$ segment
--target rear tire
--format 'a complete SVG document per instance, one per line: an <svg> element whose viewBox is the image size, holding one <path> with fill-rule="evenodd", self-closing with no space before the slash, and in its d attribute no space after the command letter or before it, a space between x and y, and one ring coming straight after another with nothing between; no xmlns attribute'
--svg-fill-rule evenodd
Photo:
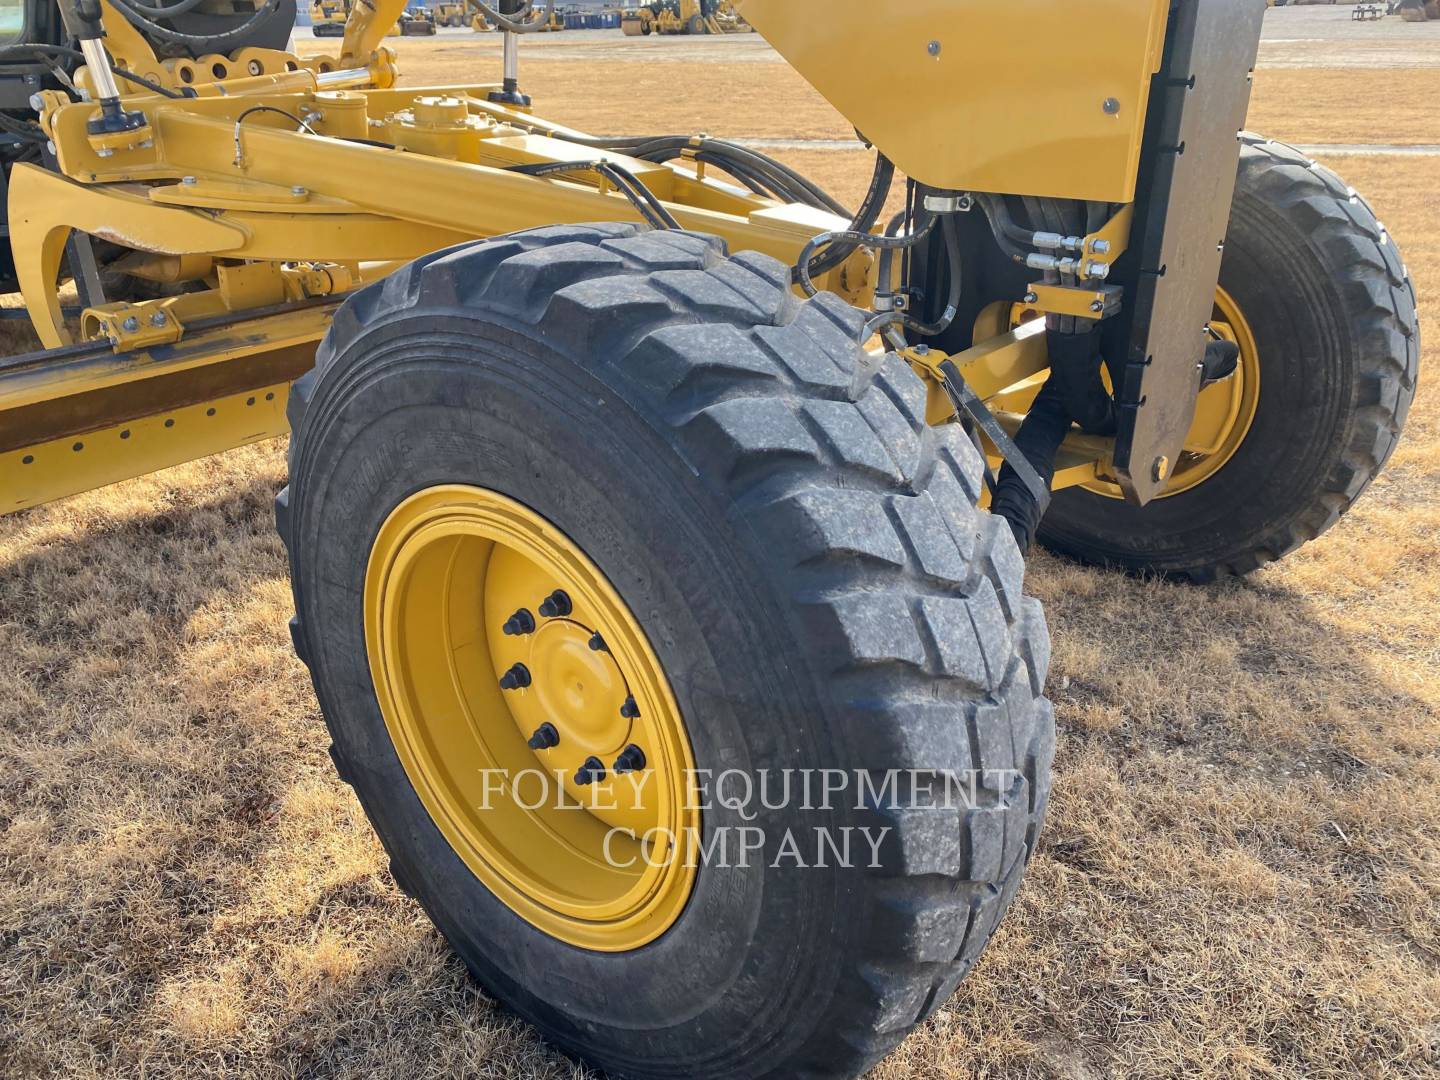
<svg viewBox="0 0 1440 1080"><path fill-rule="evenodd" d="M977 509L984 466L963 432L924 424L925 390L893 357L877 365L859 347L863 316L829 294L801 304L781 263L752 253L726 258L721 241L679 232L643 233L628 224L552 227L426 256L347 302L292 399L291 484L277 501L277 521L291 558L297 652L310 667L342 778L351 783L389 853L396 882L419 901L482 985L566 1050L619 1077L846 1077L864 1072L946 999L972 967L1016 892L1045 813L1054 743L1053 713L1042 694L1050 647L1039 603L1022 595L1024 566L1006 524ZM527 924L480 884L426 814L388 736L367 663L362 592L372 540L392 509L414 493L441 484L477 485L521 501L575 539L639 617L675 691L699 770L837 769L883 784L885 770L902 770L901 788L860 800L851 786L828 812L757 806L754 822L713 801L703 812L703 835L750 825L766 830L767 845L756 865L701 865L688 905L662 937L631 952L592 952L563 944ZM786 830L884 828L875 867L771 865ZM942 805L948 774L964 784L973 771L978 787ZM908 771L937 778L928 796Z"/></svg>
<svg viewBox="0 0 1440 1080"><path fill-rule="evenodd" d="M1047 547L1081 561L1203 582L1253 571L1315 539L1338 522L1380 472L1396 447L1416 391L1420 345L1415 293L1397 248L1366 202L1329 170L1282 144L1246 135L1220 283L1246 316L1258 345L1261 388L1254 422L1232 458L1213 476L1191 489L1140 508L1080 488L1057 493L1038 535Z"/></svg>

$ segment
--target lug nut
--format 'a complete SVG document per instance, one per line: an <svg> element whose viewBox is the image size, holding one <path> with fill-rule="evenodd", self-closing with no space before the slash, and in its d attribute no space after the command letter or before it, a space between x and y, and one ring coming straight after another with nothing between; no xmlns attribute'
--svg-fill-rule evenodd
<svg viewBox="0 0 1440 1080"><path fill-rule="evenodd" d="M646 761L644 753L637 745L630 744L622 751L613 764L613 770L616 775L621 775L645 769Z"/></svg>
<svg viewBox="0 0 1440 1080"><path fill-rule="evenodd" d="M502 627L504 634L511 636L521 636L533 633L537 625L534 617L528 609L521 608L504 623Z"/></svg>
<svg viewBox="0 0 1440 1080"><path fill-rule="evenodd" d="M630 719L636 719L641 715L633 696L627 696L620 708L620 714L623 718Z"/></svg>
<svg viewBox="0 0 1440 1080"><path fill-rule="evenodd" d="M559 734L555 726L547 722L541 725L528 740L528 747L537 751L553 748L558 745L560 741Z"/></svg>
<svg viewBox="0 0 1440 1080"><path fill-rule="evenodd" d="M532 681L528 668L523 663L516 663L500 678L499 685L504 690L511 690L520 689L530 686Z"/></svg>
<svg viewBox="0 0 1440 1080"><path fill-rule="evenodd" d="M568 616L573 611L573 604L567 594L561 590L556 590L545 599L539 606L539 613L545 618L556 618Z"/></svg>
<svg viewBox="0 0 1440 1080"><path fill-rule="evenodd" d="M588 758L577 771L574 777L574 782L579 786L587 786L604 780L606 775L605 764L599 759L593 756Z"/></svg>
<svg viewBox="0 0 1440 1080"><path fill-rule="evenodd" d="M590 638L588 644L590 649L597 652L604 651L608 651L608 647L600 633L596 632Z"/></svg>

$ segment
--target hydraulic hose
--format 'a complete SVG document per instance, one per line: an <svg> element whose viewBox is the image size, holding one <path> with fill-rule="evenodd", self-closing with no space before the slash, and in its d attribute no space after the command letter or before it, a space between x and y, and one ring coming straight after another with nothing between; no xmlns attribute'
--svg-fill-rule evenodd
<svg viewBox="0 0 1440 1080"><path fill-rule="evenodd" d="M247 35L259 21L269 16L277 7L277 0L265 0L246 21L239 26L227 31L204 34L188 34L161 25L145 14L129 0L112 0L113 6L135 24L142 27L155 37L175 43L191 45L221 42Z"/></svg>
<svg viewBox="0 0 1440 1080"><path fill-rule="evenodd" d="M893 163L882 153L877 152L876 163L869 188L847 232L851 234L870 235L883 209L892 187L895 171ZM802 255L803 274L796 268L796 279L826 273L841 265L863 243L847 239L832 245L818 258L809 263Z"/></svg>
<svg viewBox="0 0 1440 1080"><path fill-rule="evenodd" d="M879 314L868 323L865 330L865 339L891 326L898 325L919 337L937 337L949 328L958 314L963 291L963 260L955 214L947 214L939 219L942 223L942 234L948 257L949 279L946 305L939 318L933 323L918 323L903 312L887 312ZM932 230L937 219L933 217L922 230L910 236L896 240L885 239L884 243L899 249L912 247Z"/></svg>

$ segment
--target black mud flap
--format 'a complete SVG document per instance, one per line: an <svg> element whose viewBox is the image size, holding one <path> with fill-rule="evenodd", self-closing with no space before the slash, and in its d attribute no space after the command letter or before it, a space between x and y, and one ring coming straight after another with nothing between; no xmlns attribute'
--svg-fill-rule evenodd
<svg viewBox="0 0 1440 1080"><path fill-rule="evenodd" d="M1132 327L1117 396L1119 422L1114 468L1129 501L1143 506L1161 492L1179 456L1194 417L1203 355L1233 199L1240 149L1238 136L1245 124L1266 2L1262 0L1178 0L1172 10L1163 68L1153 83L1132 250L1139 255L1139 273L1132 292Z"/></svg>

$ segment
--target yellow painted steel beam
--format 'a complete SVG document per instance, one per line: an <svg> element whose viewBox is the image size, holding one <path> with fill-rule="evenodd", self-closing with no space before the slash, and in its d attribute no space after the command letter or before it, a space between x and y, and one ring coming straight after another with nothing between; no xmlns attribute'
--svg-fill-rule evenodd
<svg viewBox="0 0 1440 1080"><path fill-rule="evenodd" d="M10 513L287 433L285 410L289 381L144 416L80 435L66 436L0 453L0 513Z"/></svg>
<svg viewBox="0 0 1440 1080"><path fill-rule="evenodd" d="M313 212L299 199L276 209L296 212L231 211L222 218L203 211L169 204L164 189L82 185L37 167L21 163L11 173L11 232L18 282L42 344L51 349L70 343L55 285L70 231L78 230L140 252L176 256L202 252L212 256L269 260L300 259L331 262L405 261L474 236L435 225L423 226L380 215L357 212L347 204L333 202ZM203 203L206 189L197 183L195 198Z"/></svg>
<svg viewBox="0 0 1440 1080"><path fill-rule="evenodd" d="M140 352L116 354L102 348L85 350L75 347L76 356L38 354L0 360L0 411L8 420L0 433L0 446L12 446L15 431L25 429L15 418L21 409L46 405L59 410L86 395L149 384L202 369L217 370L230 363L290 349L313 349L327 330L338 299L332 303L303 306L263 317L233 320L224 325L197 329L181 342ZM309 368L305 363L293 372L296 376Z"/></svg>
<svg viewBox="0 0 1440 1080"><path fill-rule="evenodd" d="M292 307L266 316L198 327L179 344L122 354L81 346L0 361L0 513L13 511L285 433L284 406L288 384L313 365L315 349L329 325L337 302Z"/></svg>

